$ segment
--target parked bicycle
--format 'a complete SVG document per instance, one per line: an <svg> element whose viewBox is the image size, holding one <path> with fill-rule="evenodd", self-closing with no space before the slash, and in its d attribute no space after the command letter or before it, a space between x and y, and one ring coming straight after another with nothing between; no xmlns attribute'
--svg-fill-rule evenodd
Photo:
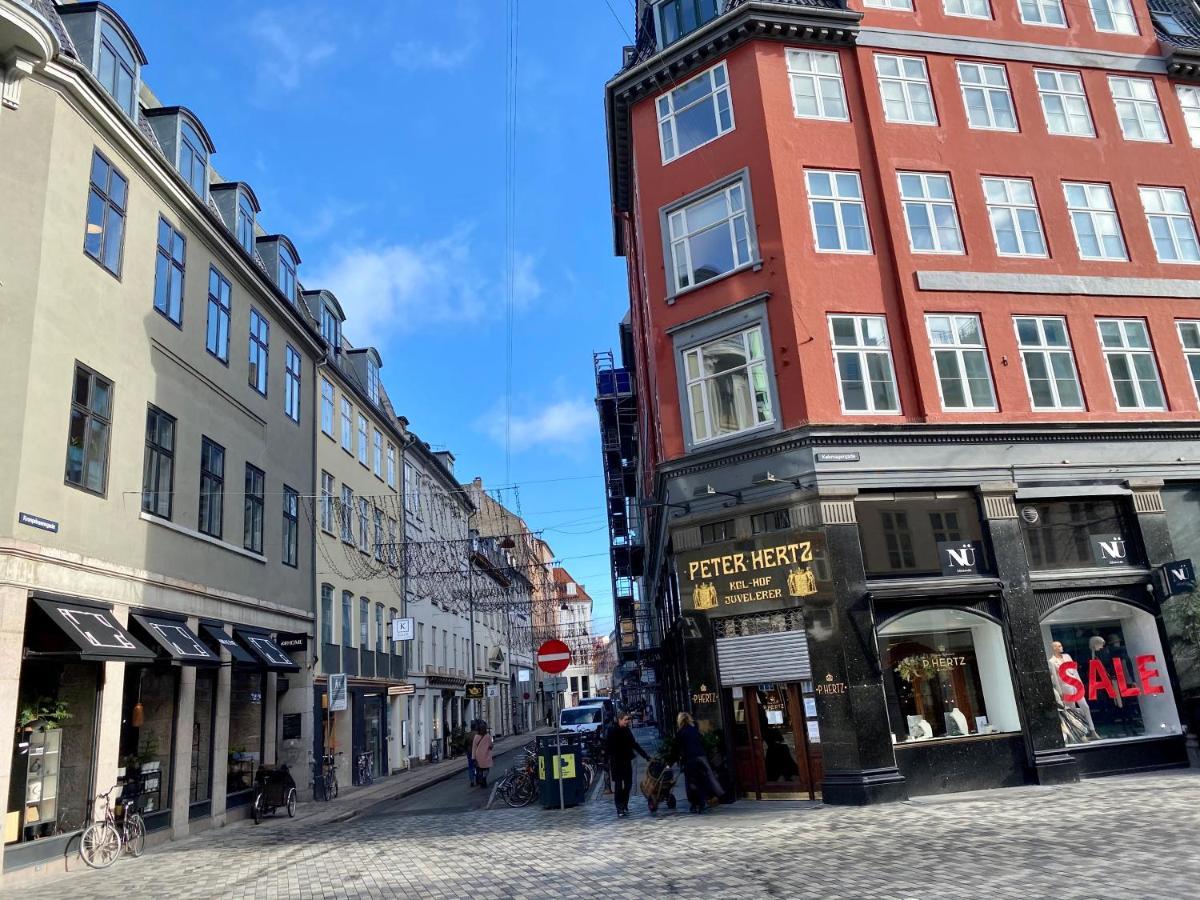
<svg viewBox="0 0 1200 900"><path fill-rule="evenodd" d="M277 808L285 808L289 817L294 817L297 804L297 793L294 780L291 775L288 766L284 764L279 766L263 766L258 769L255 779L255 793L252 806L252 813L255 824L259 824L265 816L273 814Z"/></svg>
<svg viewBox="0 0 1200 900"><path fill-rule="evenodd" d="M314 797L328 801L338 797L339 790L336 773L336 757L330 753L322 756L321 761L317 765L317 769L314 780ZM336 756L342 756L339 752Z"/></svg>
<svg viewBox="0 0 1200 900"><path fill-rule="evenodd" d="M497 783L496 795L501 798L511 807L518 808L531 804L538 794L537 759L533 744L524 748L522 762L512 767Z"/></svg>
<svg viewBox="0 0 1200 900"><path fill-rule="evenodd" d="M368 785L373 783L373 753L368 751L358 755L356 762L357 785Z"/></svg>
<svg viewBox="0 0 1200 900"><path fill-rule="evenodd" d="M126 786L118 784L96 798L97 803L103 803L103 811L83 833L80 845L80 856L89 867L100 869L112 865L123 851L135 857L140 857L144 851L146 832L143 819L134 807L132 797L122 804L120 797L115 803L110 795Z"/></svg>

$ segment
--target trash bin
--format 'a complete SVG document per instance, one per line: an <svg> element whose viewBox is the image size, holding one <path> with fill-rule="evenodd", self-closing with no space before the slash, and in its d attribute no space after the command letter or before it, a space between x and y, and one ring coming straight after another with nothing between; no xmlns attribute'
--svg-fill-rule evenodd
<svg viewBox="0 0 1200 900"><path fill-rule="evenodd" d="M584 801L586 793L582 771L582 743L575 735L562 734L561 739L561 763L563 801L567 807L575 806ZM556 735L538 736L538 773L541 805L546 809L558 808L560 804L559 783L556 777L559 769L553 763L558 752Z"/></svg>

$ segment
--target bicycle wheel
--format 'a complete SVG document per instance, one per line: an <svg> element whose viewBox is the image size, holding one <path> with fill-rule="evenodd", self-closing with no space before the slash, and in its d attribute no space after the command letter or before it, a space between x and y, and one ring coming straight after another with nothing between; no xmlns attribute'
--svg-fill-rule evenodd
<svg viewBox="0 0 1200 900"><path fill-rule="evenodd" d="M261 792L255 794L252 805L252 813L255 824L261 823L265 813L265 797Z"/></svg>
<svg viewBox="0 0 1200 900"><path fill-rule="evenodd" d="M140 814L132 812L126 814L124 829L124 841L126 852L136 858L140 857L143 853L145 848L146 831L144 821Z"/></svg>
<svg viewBox="0 0 1200 900"><path fill-rule="evenodd" d="M287 795L286 806L288 817L294 817L295 815L297 804L297 794L295 788L290 788Z"/></svg>
<svg viewBox="0 0 1200 900"><path fill-rule="evenodd" d="M326 799L332 799L337 797L339 793L338 780L337 782L336 774L331 773L328 778L326 788Z"/></svg>
<svg viewBox="0 0 1200 900"><path fill-rule="evenodd" d="M82 835L80 846L80 856L89 867L98 869L107 867L113 864L121 853L121 836L113 825L108 822L96 822L89 826Z"/></svg>

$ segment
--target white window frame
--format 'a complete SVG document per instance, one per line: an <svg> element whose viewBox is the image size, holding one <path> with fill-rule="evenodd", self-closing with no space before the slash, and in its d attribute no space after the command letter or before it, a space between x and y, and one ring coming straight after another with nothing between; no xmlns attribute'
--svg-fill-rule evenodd
<svg viewBox="0 0 1200 900"><path fill-rule="evenodd" d="M365 416L360 412L357 419L357 437L358 441L357 460L364 466L369 466L368 422Z"/></svg>
<svg viewBox="0 0 1200 900"><path fill-rule="evenodd" d="M1167 409L1166 397L1147 320L1140 318L1097 318L1098 338L1105 358L1106 368L1116 408L1122 411L1146 410L1151 411L1163 411ZM1135 373L1133 358L1138 355L1147 355L1153 366L1159 392L1163 399L1162 406L1147 405L1138 379L1134 377L1131 383L1138 400L1138 406L1121 406L1116 389L1110 360L1117 356L1125 357L1129 372ZM1117 323L1120 327L1121 347L1110 347L1105 344L1100 328L1103 323ZM1127 325L1137 324L1145 331L1147 348L1131 347L1128 338Z"/></svg>
<svg viewBox="0 0 1200 900"><path fill-rule="evenodd" d="M772 427L777 419L777 403L772 386L768 355L769 348L763 324L759 323L738 331L709 338L680 352L684 382L684 408L686 416L686 425L694 447L732 438L751 432ZM753 369L761 369L770 405L770 417L762 421L757 421L757 408L754 409L754 421L735 431L716 434L706 391L706 382L713 377L704 374L703 356L705 348L733 337L740 337L747 362L738 369L745 371L750 387L752 406L754 402ZM703 406L701 411L705 429L705 437L700 437L695 430L695 412L692 402L692 389L698 385ZM759 359L752 359L750 335L757 331L763 354ZM693 378L688 376L688 358L696 355L698 376Z"/></svg>
<svg viewBox="0 0 1200 900"><path fill-rule="evenodd" d="M372 471L376 478L383 480L384 476L383 471L383 435L381 431L377 429L373 429L372 458L373 462Z"/></svg>
<svg viewBox="0 0 1200 900"><path fill-rule="evenodd" d="M830 313L827 318L835 375L838 385L839 399L842 412L847 415L879 415L898 416L902 413L887 325L886 316ZM864 410L847 409L839 357L844 355L856 357L862 376L865 396L868 408ZM895 409L877 408L869 377L868 356L881 356L886 358L888 375L895 404ZM855 345L838 344L834 332L834 321L847 318L853 322L856 338ZM869 344L864 337L867 321L878 322L882 326L883 344Z"/></svg>
<svg viewBox="0 0 1200 900"><path fill-rule="evenodd" d="M1067 22L1062 0L1018 0L1019 13L1022 23L1034 26L1057 28L1067 28ZM1046 16L1047 10L1057 10L1060 21L1056 22L1049 21ZM1037 9L1037 18L1027 18L1025 14L1027 5Z"/></svg>
<svg viewBox="0 0 1200 900"><path fill-rule="evenodd" d="M1064 182L1063 187L1067 208L1078 253L1081 260L1117 262L1128 262L1128 250L1124 239L1120 218L1116 209L1110 185L1102 183L1084 182ZM1095 227L1096 216L1111 217L1117 235L1121 244L1122 255L1118 257L1106 255L1094 256L1085 254L1082 245L1076 221L1076 214L1085 215L1093 222L1093 232L1100 233ZM1085 189L1089 205L1085 207L1071 206L1069 187L1081 187ZM1092 205L1093 188L1102 188L1106 194L1109 204L1107 208L1096 207ZM1100 240L1099 245L1102 251L1104 243Z"/></svg>
<svg viewBox="0 0 1200 900"><path fill-rule="evenodd" d="M1157 261L1164 264L1181 265L1200 265L1200 244L1186 191L1181 188L1150 186L1139 186L1139 192L1150 236L1155 248ZM1153 224L1155 219L1162 219L1166 223L1172 252L1176 255L1176 259L1165 259ZM1183 212L1167 210L1168 198L1182 201ZM1184 259L1182 249L1190 239L1192 256ZM1148 201L1157 203L1159 209L1152 211Z"/></svg>
<svg viewBox="0 0 1200 900"><path fill-rule="evenodd" d="M786 53L786 62L794 114L798 118L840 121L850 121L849 111L840 61L840 53L807 49L787 48ZM812 82L814 96L818 109L818 114L814 115L800 112L796 89L796 83L801 80L807 80ZM828 112L826 98L820 87L829 83L836 84L843 111L841 115L833 115ZM817 71L821 60L832 60L835 73ZM798 68L797 64L801 58L806 59L808 68Z"/></svg>
<svg viewBox="0 0 1200 900"><path fill-rule="evenodd" d="M1073 350L1069 327L1065 317L1059 316L1025 315L1013 315L1013 324L1025 378L1030 408L1036 411L1050 410L1065 411L1083 411L1086 407ZM1048 382L1055 402L1050 406L1038 405L1034 397L1028 363L1029 355L1040 355L1049 377ZM1079 405L1070 405L1063 403L1051 358L1056 355L1066 356L1069 361L1079 401ZM1046 322L1060 322L1067 341L1066 347L1047 343ZM1019 326L1021 320L1035 322L1040 342L1035 345L1022 342Z"/></svg>
<svg viewBox="0 0 1200 900"><path fill-rule="evenodd" d="M1017 116L1005 65L957 61L956 68L964 110L970 128L976 130L990 130L1012 132L1019 131ZM987 118L986 124L977 124L971 120L971 106L968 101L968 93L973 91L982 94ZM997 104L1001 102L1007 105L1007 111L1012 120L1011 126L997 124ZM992 84L986 81L987 73L999 72L1003 85ZM977 80L971 81L966 80L964 73L970 76L977 75Z"/></svg>
<svg viewBox="0 0 1200 900"><path fill-rule="evenodd" d="M925 315L926 333L930 347L941 406L944 412L961 412L994 411L998 409L994 379L988 354L980 316L972 313L929 313ZM972 398L965 360L967 353L981 353L986 368L991 401L989 405L976 404ZM956 377L960 384L966 405L951 407L947 406L942 384L942 377L938 364L938 354L948 354L954 358L957 371ZM952 342L934 344L929 321L934 318L950 318ZM979 343L965 343L960 340L957 322L961 319L974 319L980 339Z"/></svg>
<svg viewBox="0 0 1200 900"><path fill-rule="evenodd" d="M1200 402L1200 320L1176 320L1176 329L1185 361L1188 366L1195 396Z"/></svg>
<svg viewBox="0 0 1200 900"><path fill-rule="evenodd" d="M821 253L833 253L857 255L869 255L873 252L870 231L863 194L860 175L857 171L813 169L806 169L804 173L815 251ZM819 245L816 207L817 203L830 205L833 209L838 236L839 247L835 249L823 248ZM866 238L866 249L849 249L844 220L844 208L857 206L860 210ZM832 193L828 194L815 194L811 180L812 175L825 175L829 177ZM841 196L838 176L853 178L857 187L857 196Z"/></svg>
<svg viewBox="0 0 1200 900"><path fill-rule="evenodd" d="M913 8L912 0L864 0L864 7L898 11L906 11L911 12Z"/></svg>
<svg viewBox="0 0 1200 900"><path fill-rule="evenodd" d="M335 433L335 417L334 388L331 382L322 377L321 384L321 431L332 439Z"/></svg>
<svg viewBox="0 0 1200 900"><path fill-rule="evenodd" d="M893 54L878 54L874 55L874 61L885 121L896 124L910 124L936 127L939 123L937 109L930 82L926 60L922 57ZM883 89L885 81L895 82L900 85L905 109L905 118L891 118ZM933 120L914 119L912 94L915 86L921 87L927 96ZM880 70L880 60L896 60L899 75L884 75ZM915 62L919 64L923 74L922 79L903 74L904 62Z"/></svg>
<svg viewBox="0 0 1200 900"><path fill-rule="evenodd" d="M670 274L671 296L675 296L710 284L758 262L750 197L750 184L747 175L742 173L735 178L691 197L663 211L667 244L666 260ZM694 281L691 254L691 242L696 236L718 228L727 228L734 263L731 269L700 282ZM687 231L687 212L717 196L724 197L726 216L717 222L692 231ZM738 223L739 219L745 239L745 257L739 252ZM680 262L685 265L688 284L680 284Z"/></svg>
<svg viewBox="0 0 1200 900"><path fill-rule="evenodd" d="M656 98L655 107L658 117L658 130L662 163L666 164L685 156L735 130L735 121L726 62L723 61L680 84L676 84L669 90ZM713 118L718 130L714 136L680 153L676 116L706 101L712 102ZM709 92L678 110L674 105L674 93L702 79L708 79ZM721 125L721 103L722 97L728 114L729 124L727 128ZM674 153L668 156L668 148L664 133L664 125L669 129Z"/></svg>
<svg viewBox="0 0 1200 900"><path fill-rule="evenodd" d="M1038 204L1036 192L1032 179L995 176L983 176L981 182L990 225L997 254L1003 257L1045 258L1049 256L1047 242ZM1017 253L1006 252L1001 249L999 235L993 215L997 210L1006 213L1017 239L1020 249ZM1037 231L1042 243L1042 251L1033 253L1027 248L1025 236L1028 231L1020 226L1020 215L1022 211L1032 213L1037 225ZM1032 200L1028 202L1013 200L1013 189L1018 185L1028 187ZM989 184L1003 187L1006 199L1002 201L996 201L989 198L988 189Z"/></svg>
<svg viewBox="0 0 1200 900"><path fill-rule="evenodd" d="M1191 145L1200 149L1200 87L1193 85L1176 85L1176 93L1187 129Z"/></svg>
<svg viewBox="0 0 1200 900"><path fill-rule="evenodd" d="M1096 138L1096 133L1085 86L1080 72L1068 70L1034 68L1034 75L1047 133L1053 136L1066 136L1088 138ZM1051 123L1051 115L1046 103L1049 97L1058 98L1063 108L1063 115L1069 127L1079 118L1080 112L1069 108L1075 100L1082 105L1082 114L1086 119L1087 131L1072 130L1066 131L1053 130ZM1043 87L1040 76L1044 74L1053 77L1055 84L1053 90ZM1078 81L1078 90L1073 89L1074 85L1063 85L1066 80Z"/></svg>
<svg viewBox="0 0 1200 900"><path fill-rule="evenodd" d="M340 401L341 439L341 447L348 452L353 453L353 408L348 398L343 396Z"/></svg>
<svg viewBox="0 0 1200 900"><path fill-rule="evenodd" d="M951 177L945 173L933 173L910 171L898 171L897 175L898 183L909 242L910 252L926 254L959 255L965 254L965 247ZM924 206L930 223L930 231L934 245L934 249L917 249L914 244L912 224L909 215L909 204L918 204ZM958 239L959 247L950 249L943 248L938 229L935 224L934 209L940 206L949 206L953 214L955 229ZM949 200L930 198L928 187L930 179L944 179L949 189ZM903 181L905 176L920 177L923 196L909 198L904 196Z"/></svg>
<svg viewBox="0 0 1200 900"><path fill-rule="evenodd" d="M1089 0L1089 8L1095 27L1098 32L1115 34L1138 35L1139 31L1135 15L1130 0ZM1114 24L1113 28L1102 27L1097 16L1097 7L1102 5ZM1123 22L1127 26L1121 28ZM1114 7L1124 7L1118 10Z"/></svg>
<svg viewBox="0 0 1200 900"><path fill-rule="evenodd" d="M950 17L960 17L985 20L989 20L993 18L989 0L943 0L943 8L944 14ZM983 13L970 11L969 6L973 3L982 5ZM961 12L951 8L956 5L960 8Z"/></svg>
<svg viewBox="0 0 1200 900"><path fill-rule="evenodd" d="M1169 143L1169 136L1153 79L1136 77L1109 75L1108 80L1114 107L1123 136L1126 141L1142 142ZM1123 105L1129 107L1137 123L1137 133L1133 134L1126 130L1126 119L1122 114ZM1161 137L1147 137L1147 125L1160 131ZM1128 96L1118 96L1118 87L1128 90ZM1149 96L1135 96L1139 91L1144 92L1148 91Z"/></svg>

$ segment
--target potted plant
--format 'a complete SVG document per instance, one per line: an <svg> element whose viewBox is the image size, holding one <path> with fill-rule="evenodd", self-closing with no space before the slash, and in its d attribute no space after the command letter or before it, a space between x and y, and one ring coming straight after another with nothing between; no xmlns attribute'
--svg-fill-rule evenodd
<svg viewBox="0 0 1200 900"><path fill-rule="evenodd" d="M18 724L22 730L31 731L38 727L45 729L60 728L63 722L71 717L68 702L43 696L22 705L18 715Z"/></svg>

